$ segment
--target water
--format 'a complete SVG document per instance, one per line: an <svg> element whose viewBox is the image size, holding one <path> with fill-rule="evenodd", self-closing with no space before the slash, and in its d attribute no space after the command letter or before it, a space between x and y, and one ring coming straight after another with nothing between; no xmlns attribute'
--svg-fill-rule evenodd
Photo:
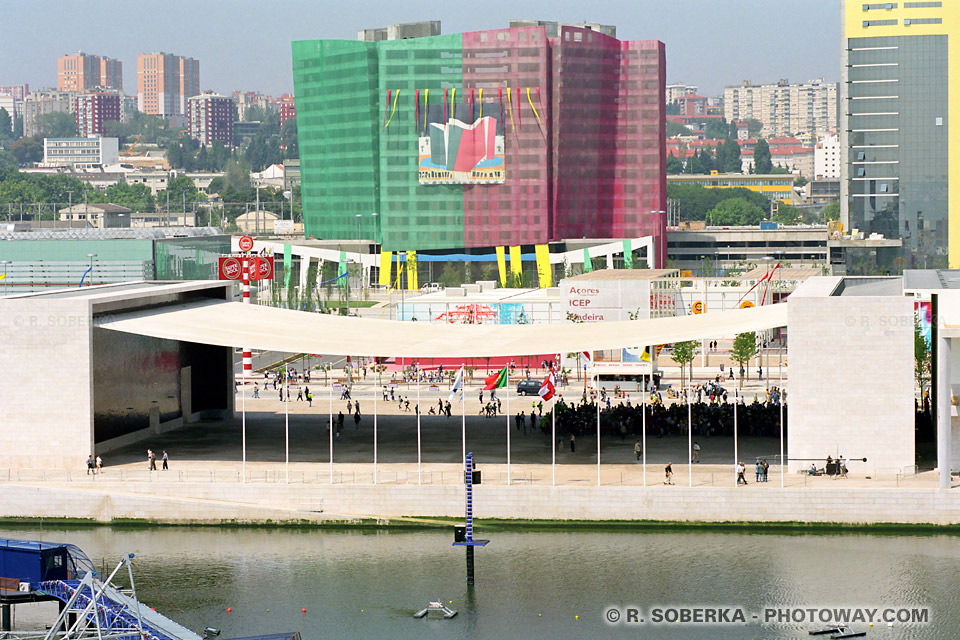
<svg viewBox="0 0 960 640"><path fill-rule="evenodd" d="M300 631L305 640L324 638L506 638L525 637L578 638L605 635L660 638L803 638L820 623L731 626L608 626L602 617L610 606L637 605L647 613L655 606L740 606L749 614L769 606L929 606L931 622L925 626L856 626L869 631L867 638L954 638L960 625L960 590L955 579L960 571L960 539L951 535L765 534L759 525L728 532L661 530L653 532L523 531L478 531L493 542L476 552L477 584L471 595L465 585L464 548L452 547L452 531L340 530L245 528L105 527L43 528L42 539L75 543L108 572L125 552L136 553L134 569L140 599L190 628L219 627L224 638L283 631ZM434 599L452 600L460 615L451 620L414 620L412 614ZM0 529L0 537L38 539L39 527ZM29 621L29 612L18 613L18 623Z"/></svg>

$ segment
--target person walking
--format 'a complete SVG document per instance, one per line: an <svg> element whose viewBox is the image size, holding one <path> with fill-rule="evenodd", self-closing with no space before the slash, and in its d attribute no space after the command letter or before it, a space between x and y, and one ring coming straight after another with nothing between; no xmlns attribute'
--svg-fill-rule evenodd
<svg viewBox="0 0 960 640"><path fill-rule="evenodd" d="M152 471L157 470L155 459L155 454L152 449L148 449L147 456L148 454L148 470Z"/></svg>
<svg viewBox="0 0 960 640"><path fill-rule="evenodd" d="M102 471L103 462L102 457L98 455L96 458L96 468L98 473Z"/></svg>
<svg viewBox="0 0 960 640"><path fill-rule="evenodd" d="M746 485L748 484L744 477L745 471L745 466L742 461L737 464L736 468L737 476L737 484L739 485L741 484Z"/></svg>
<svg viewBox="0 0 960 640"><path fill-rule="evenodd" d="M761 464L761 477L763 482L767 482L769 465L766 460L763 460Z"/></svg>
<svg viewBox="0 0 960 640"><path fill-rule="evenodd" d="M167 470L169 469L168 464L168 456L167 452L163 449L161 458L162 462L162 470Z"/></svg>
<svg viewBox="0 0 960 640"><path fill-rule="evenodd" d="M96 472L92 455L89 455L86 463L87 467L87 475L90 475L91 473L96 474Z"/></svg>
<svg viewBox="0 0 960 640"><path fill-rule="evenodd" d="M697 441L694 441L692 445L692 458L694 463L700 463L700 454L701 448Z"/></svg>
<svg viewBox="0 0 960 640"><path fill-rule="evenodd" d="M259 383L255 382L253 392L253 398L255 398L259 399L259 389L258 384Z"/></svg>
<svg viewBox="0 0 960 640"><path fill-rule="evenodd" d="M575 436L573 432L571 432L569 440L570 448L570 452L573 453L575 452Z"/></svg>
<svg viewBox="0 0 960 640"><path fill-rule="evenodd" d="M762 477L762 464L758 459L755 465L755 481L759 483Z"/></svg>
<svg viewBox="0 0 960 640"><path fill-rule="evenodd" d="M307 402L309 407L312 407L312 394L309 389L309 387L305 387L304 389Z"/></svg>
<svg viewBox="0 0 960 640"><path fill-rule="evenodd" d="M672 479L673 475L672 462L668 462L665 468L665 479L664 484L669 485L673 485Z"/></svg>
<svg viewBox="0 0 960 640"><path fill-rule="evenodd" d="M634 450L636 457L637 461L640 461L643 453L642 443L639 438L634 445Z"/></svg>
<svg viewBox="0 0 960 640"><path fill-rule="evenodd" d="M297 396L296 401L304 401L303 390L298 384L297 390L298 392Z"/></svg>

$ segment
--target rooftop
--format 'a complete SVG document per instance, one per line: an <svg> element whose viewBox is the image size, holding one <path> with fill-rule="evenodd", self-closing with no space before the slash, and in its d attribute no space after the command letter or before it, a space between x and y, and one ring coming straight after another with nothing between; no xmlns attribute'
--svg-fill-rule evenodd
<svg viewBox="0 0 960 640"><path fill-rule="evenodd" d="M580 274L563 279L564 282L569 281L603 281L626 280L650 280L668 277L679 277L679 269L603 269Z"/></svg>

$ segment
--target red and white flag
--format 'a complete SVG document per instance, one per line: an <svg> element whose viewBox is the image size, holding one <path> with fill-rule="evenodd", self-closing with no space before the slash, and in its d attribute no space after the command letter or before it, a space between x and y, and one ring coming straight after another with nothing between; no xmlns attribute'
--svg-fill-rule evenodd
<svg viewBox="0 0 960 640"><path fill-rule="evenodd" d="M552 368L550 372L543 381L539 390L539 396L544 400L549 400L554 397L555 392L556 378Z"/></svg>
<svg viewBox="0 0 960 640"><path fill-rule="evenodd" d="M590 351L583 351L582 353L584 357L587 362L592 362L592 352Z"/></svg>

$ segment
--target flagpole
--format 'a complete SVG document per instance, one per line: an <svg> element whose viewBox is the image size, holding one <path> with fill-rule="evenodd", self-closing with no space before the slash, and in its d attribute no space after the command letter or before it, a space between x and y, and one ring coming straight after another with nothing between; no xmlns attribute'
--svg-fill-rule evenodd
<svg viewBox="0 0 960 640"><path fill-rule="evenodd" d="M782 366L780 372L780 378L778 394L780 417L780 472L781 488L784 488L784 470L785 466L784 453L784 435L783 412L783 399L782 395L783 391L783 381Z"/></svg>
<svg viewBox="0 0 960 640"><path fill-rule="evenodd" d="M332 380L328 388L329 390L329 467L330 483L332 486L334 480L333 461L333 453L334 431L332 409L333 384Z"/></svg>
<svg viewBox="0 0 960 640"><path fill-rule="evenodd" d="M739 464L738 449L738 428L737 413L738 397L735 397L734 406L734 447L735 469L737 469ZM737 474L735 471L735 486L738 486Z"/></svg>
<svg viewBox="0 0 960 640"><path fill-rule="evenodd" d="M599 373L597 370L594 376L595 380L594 387L597 411L596 413L597 425L597 486L601 486L600 467L600 406L599 383Z"/></svg>
<svg viewBox="0 0 960 640"><path fill-rule="evenodd" d="M285 401L285 469L286 483L289 484L289 391L288 364L285 364L285 376L284 385L286 386Z"/></svg>
<svg viewBox="0 0 960 640"><path fill-rule="evenodd" d="M642 462L643 486L646 487L646 456L647 452L646 443L646 411L647 401L650 391L650 386L652 383L652 372L645 391L642 396L643 407L642 426ZM651 353L651 373L652 371L652 350Z"/></svg>
<svg viewBox="0 0 960 640"><path fill-rule="evenodd" d="M377 466L378 462L377 449L377 431L378 427L377 416L377 409L378 397L381 391L381 386L379 383L383 381L381 375L377 369L375 372L375 376L378 381L376 385L374 396L374 413L373 417L374 421L373 426L373 454L374 458L373 463L373 483L377 485ZM379 370L380 364L375 361L374 366Z"/></svg>
<svg viewBox="0 0 960 640"><path fill-rule="evenodd" d="M688 486L692 487L692 387L688 387L687 401L688 409Z"/></svg>
<svg viewBox="0 0 960 640"><path fill-rule="evenodd" d="M459 398L461 406L462 430L462 446L463 468L466 469L466 456L465 433L465 382L464 377L465 363L462 363L460 375L461 382L459 392L460 396Z"/></svg>
<svg viewBox="0 0 960 640"><path fill-rule="evenodd" d="M418 362L415 366L415 374L417 377L417 402L416 406L417 434L417 446L418 468L418 484L422 484L422 466L421 443L421 423L419 407L420 399L420 372Z"/></svg>
<svg viewBox="0 0 960 640"><path fill-rule="evenodd" d="M507 403L506 419L507 441L507 484L511 485L511 463L510 418L509 369L509 365L505 366L506 378L506 384L504 388L505 390Z"/></svg>
<svg viewBox="0 0 960 640"><path fill-rule="evenodd" d="M245 401L245 394L246 372L244 369L242 376L241 392L242 406L242 482L245 483L246 479L245 467L246 463L246 424Z"/></svg>
<svg viewBox="0 0 960 640"><path fill-rule="evenodd" d="M552 419L551 438L552 460L552 485L556 486L556 453L557 449L556 428L556 391L553 397L552 411L551 409Z"/></svg>

